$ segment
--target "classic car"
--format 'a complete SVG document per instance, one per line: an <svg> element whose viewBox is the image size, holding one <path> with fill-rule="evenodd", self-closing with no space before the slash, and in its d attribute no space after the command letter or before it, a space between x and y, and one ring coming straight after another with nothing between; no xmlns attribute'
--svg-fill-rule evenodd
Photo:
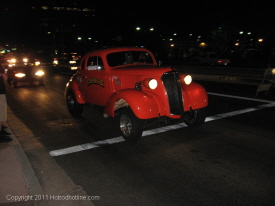
<svg viewBox="0 0 275 206"><path fill-rule="evenodd" d="M112 117L119 116L120 128L121 133L125 140L134 141L140 138L146 124L146 120L163 119L181 119L188 125L192 126L201 125L205 120L208 103L208 97L204 88L199 84L192 81L192 77L187 74L180 74L177 70L167 66L162 66L158 65L152 53L148 49L135 47L131 48L111 48L94 51L85 55L82 59L78 69L67 84L64 93L69 112L75 117L82 115L84 105L94 105L98 106L102 109L104 117Z"/></svg>

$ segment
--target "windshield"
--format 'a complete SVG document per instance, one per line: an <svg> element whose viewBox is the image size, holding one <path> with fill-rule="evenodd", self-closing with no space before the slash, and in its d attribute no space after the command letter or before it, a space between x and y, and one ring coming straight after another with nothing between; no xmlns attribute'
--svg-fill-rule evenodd
<svg viewBox="0 0 275 206"><path fill-rule="evenodd" d="M144 51L122 51L124 52L119 52L111 53L107 55L107 61L110 67L121 66L121 65L134 64L132 65L139 64L151 64L153 63L153 59L151 58L150 54Z"/></svg>

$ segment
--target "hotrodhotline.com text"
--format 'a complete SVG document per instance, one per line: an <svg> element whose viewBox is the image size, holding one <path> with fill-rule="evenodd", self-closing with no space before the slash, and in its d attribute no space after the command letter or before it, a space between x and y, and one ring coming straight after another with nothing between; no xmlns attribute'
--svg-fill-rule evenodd
<svg viewBox="0 0 275 206"><path fill-rule="evenodd" d="M96 200L100 200L100 196L91 196L69 195L29 195L19 196L11 195L7 195L6 198L9 201L17 202L30 201L41 201L45 200L54 201L83 201L87 200L91 201Z"/></svg>

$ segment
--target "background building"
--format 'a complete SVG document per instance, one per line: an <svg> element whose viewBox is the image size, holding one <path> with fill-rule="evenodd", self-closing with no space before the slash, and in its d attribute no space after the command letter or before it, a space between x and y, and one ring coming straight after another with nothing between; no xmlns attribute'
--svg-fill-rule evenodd
<svg viewBox="0 0 275 206"><path fill-rule="evenodd" d="M92 50L109 46L143 46L155 52L158 56L171 62L188 63L194 54L199 55L205 53L214 53L232 58L236 64L261 64L258 62L272 62L274 47L275 29L271 20L271 13L267 12L267 5L250 2L241 2L237 5L225 2L221 5L216 3L211 4L204 1L188 2L159 2L157 6L147 1L132 2L118 1L104 1L46 0L37 1L33 0L15 0L11 1L4 1L0 8L0 17L2 21L2 29L0 35L0 45L7 50L16 49L21 52L34 52L46 56L70 52L85 53Z"/></svg>

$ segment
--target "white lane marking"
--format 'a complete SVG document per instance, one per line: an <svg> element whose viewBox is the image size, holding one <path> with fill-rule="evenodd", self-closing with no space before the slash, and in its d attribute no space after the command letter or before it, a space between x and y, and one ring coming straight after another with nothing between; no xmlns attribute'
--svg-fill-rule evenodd
<svg viewBox="0 0 275 206"><path fill-rule="evenodd" d="M213 95L224 97L231 98L235 98L243 100L254 101L268 103L274 103L274 101L264 100L260 99L250 98L245 97L237 96L222 94L208 92L208 94Z"/></svg>
<svg viewBox="0 0 275 206"><path fill-rule="evenodd" d="M209 117L206 118L205 122L221 119L228 117L234 116L246 113L255 111L267 108L273 107L275 106L275 102L272 103L263 105L261 105L249 108L244 109L231 112L219 114Z"/></svg>
<svg viewBox="0 0 275 206"><path fill-rule="evenodd" d="M109 145L122 142L125 141L123 137L119 136L120 137L117 137L105 140L89 143L79 145L62 149L56 150L51 151L50 154L52 156L59 156L82 151L99 147L102 145ZM226 113L219 114L209 117L206 118L205 122L207 122L225 118L242 114L267 108L273 107L275 106L275 102L267 101L263 100L259 102L268 102L269 104L260 105L253 107L235 111ZM163 127L158 128L144 131L142 137L146 136L160 133L185 127L187 127L188 126L184 123L179 123L174 125L170 125ZM245 98L241 97L239 98L242 99L255 101L258 101L258 99ZM237 98L239 97L228 95L222 95L222 94L219 96L224 96L233 98ZM217 94L211 93L211 94L215 95L219 95Z"/></svg>
<svg viewBox="0 0 275 206"><path fill-rule="evenodd" d="M117 143L125 141L123 137L122 136L118 136L120 137L117 137L105 140L89 143L84 144L66 148L52 151L50 153L51 156L58 156L82 151L99 147L102 145L108 145ZM184 123L178 123L180 124L171 125L159 128L144 131L142 135L143 137L146 136L164 132L181 128L186 127L188 126Z"/></svg>
<svg viewBox="0 0 275 206"><path fill-rule="evenodd" d="M96 142L83 144L75 146L62 149L51 151L50 154L52 156L58 156L73 153L82 151L99 147L102 145L108 145L117 143L125 141L123 137L122 136L118 136L120 137L117 137L105 140L99 141Z"/></svg>

